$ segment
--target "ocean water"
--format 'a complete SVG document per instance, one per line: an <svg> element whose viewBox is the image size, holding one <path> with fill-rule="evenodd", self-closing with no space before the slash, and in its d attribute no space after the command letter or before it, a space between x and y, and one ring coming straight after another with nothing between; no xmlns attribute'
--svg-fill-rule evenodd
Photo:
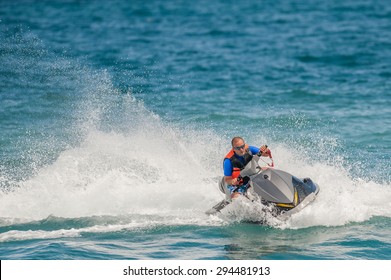
<svg viewBox="0 0 391 280"><path fill-rule="evenodd" d="M391 7L387 1L288 0L270 1L184 1L0 1L0 259L94 259L199 259L344 260L391 260L391 181L390 170L391 124ZM204 212L223 198L217 186L222 170L222 159L229 149L231 137L241 135L252 145L267 144L273 153L276 168L285 170L299 177L310 177L320 185L320 193L314 202L284 222L271 217L265 225L245 222L257 218L262 210L247 201L239 200L217 215L208 217Z"/></svg>

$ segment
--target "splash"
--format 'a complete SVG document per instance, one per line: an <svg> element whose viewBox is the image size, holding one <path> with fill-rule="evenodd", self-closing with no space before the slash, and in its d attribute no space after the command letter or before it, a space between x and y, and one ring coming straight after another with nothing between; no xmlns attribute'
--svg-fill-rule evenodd
<svg viewBox="0 0 391 280"><path fill-rule="evenodd" d="M229 213L214 217L208 217L203 213L223 197L217 188L218 179L221 174L221 155L225 152L224 141L210 131L193 128L185 128L166 123L145 108L142 103L128 95L128 103L135 114L127 114L130 118L122 128L122 132L100 130L95 125L89 128L83 141L77 146L61 152L54 162L42 168L31 178L14 183L14 190L0 193L0 216L5 219L25 222L44 219L49 216L76 218L97 216L148 215L151 222L169 217L180 223L186 220L198 225L205 225L205 221L213 221L214 226L228 223L255 220L262 214L262 209L245 201L239 202ZM310 177L320 185L320 192L316 200L302 211L283 222L269 218L269 225L281 228L301 228L315 226L338 226L353 222L363 222L374 216L391 216L390 203L387 198L391 196L391 186L351 177L347 170L341 165L309 160L287 148L284 144L270 143L276 163L276 168L288 171L298 177ZM66 234L75 234L71 231Z"/></svg>
<svg viewBox="0 0 391 280"><path fill-rule="evenodd" d="M16 68L27 88L32 73L46 74L47 84L45 90L54 88L56 93L43 96L56 102L61 94L67 98L62 107L63 111L54 126L55 131L59 136L38 133L37 139L31 140L32 133L25 133L29 147L23 158L34 171L17 178L11 176L5 165L1 165L0 176L0 218L7 224L42 220L49 216L72 218L100 216L147 215L152 222L174 220L179 224L185 220L198 225L205 225L205 220L218 225L256 218L262 210L243 202L230 214L217 217L208 217L203 213L223 197L216 186L221 172L221 160L229 147L229 140L223 138L217 133L206 128L166 122L145 107L141 100L137 100L130 91L116 88L108 71L92 70L73 61L57 58L45 51L38 51L44 47L33 41L38 54L31 60L27 54L21 67ZM376 215L391 216L390 204L391 188L389 182L379 183L352 176L339 160L325 161L314 156L312 143L302 146L301 153L288 147L280 140L272 141L252 134L252 139L262 139L272 149L277 168L287 171L298 177L310 177L320 185L320 193L316 201L284 223L274 225L283 228L298 228L314 226L337 226L352 222L365 221ZM330 146L337 146L329 137L324 143L316 147L323 156ZM33 84L35 94L40 91L39 85ZM58 145L58 139L65 144ZM295 144L300 146L300 138ZM33 62L40 60L39 65Z"/></svg>
<svg viewBox="0 0 391 280"><path fill-rule="evenodd" d="M144 129L138 128L139 133L120 134L112 132L108 133L94 130L90 131L85 140L78 147L62 152L56 161L50 165L41 169L35 176L25 181L20 182L18 188L12 192L4 193L0 196L1 201L0 212L2 217L10 217L32 219L41 219L50 215L62 217L79 217L97 215L116 215L128 213L165 213L180 209L186 210L195 209L201 211L206 202L212 203L212 196L215 183L213 179L217 174L202 165L203 158L197 153L206 143L192 137L191 143L187 143L185 138L171 129L155 127L152 131L149 127ZM190 145L192 149L184 148Z"/></svg>
<svg viewBox="0 0 391 280"><path fill-rule="evenodd" d="M216 150L220 140L213 132L165 123L155 114L147 109L141 101L136 99L129 90L120 89L114 86L112 77L107 70L95 70L74 59L51 53L39 39L28 31L20 30L16 35L9 34L3 47L8 47L2 58L8 63L6 68L13 69L9 74L20 86L7 88L8 99L17 98L26 99L24 110L34 110L35 116L46 115L44 119L38 117L32 120L18 119L26 133L13 138L10 131L10 137L17 148L13 150L7 147L3 150L7 153L0 165L0 217L7 223L13 219L17 222L40 220L52 215L69 218L102 215L140 214L144 213L166 215L173 211L201 210L214 200L212 189L220 166L220 150ZM214 195L219 196L216 189Z"/></svg>

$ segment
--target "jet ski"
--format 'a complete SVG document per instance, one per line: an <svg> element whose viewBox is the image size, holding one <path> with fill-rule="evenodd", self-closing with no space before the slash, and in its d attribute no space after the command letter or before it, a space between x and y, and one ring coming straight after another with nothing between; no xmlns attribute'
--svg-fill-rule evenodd
<svg viewBox="0 0 391 280"><path fill-rule="evenodd" d="M249 187L245 196L254 203L260 203L267 207L263 209L270 209L272 215L281 218L286 218L293 214L298 212L314 200L319 192L319 186L309 178L304 178L300 179L285 171L273 168L274 167L262 168L258 165L259 156L255 155L252 159L241 172L240 176L249 181L248 185ZM225 198L205 213L211 215L219 213L225 207L232 202L230 195L223 177L219 183L219 190L225 194Z"/></svg>

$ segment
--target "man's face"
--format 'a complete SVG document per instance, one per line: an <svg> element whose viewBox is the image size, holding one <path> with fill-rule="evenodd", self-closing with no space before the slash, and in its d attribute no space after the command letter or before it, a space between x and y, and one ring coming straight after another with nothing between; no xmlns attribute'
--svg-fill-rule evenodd
<svg viewBox="0 0 391 280"><path fill-rule="evenodd" d="M245 152L246 152L245 147L245 142L243 140L239 139L238 139L236 140L235 140L233 144L233 148L235 153L240 156L244 156Z"/></svg>

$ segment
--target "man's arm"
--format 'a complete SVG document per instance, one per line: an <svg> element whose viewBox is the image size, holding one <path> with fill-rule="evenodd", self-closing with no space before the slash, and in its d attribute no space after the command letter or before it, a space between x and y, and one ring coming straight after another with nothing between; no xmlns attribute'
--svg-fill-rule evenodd
<svg viewBox="0 0 391 280"><path fill-rule="evenodd" d="M224 162L223 167L224 165L224 181L229 185L236 185L240 182L236 179L238 178L232 178L233 167L231 162L229 159L225 159Z"/></svg>
<svg viewBox="0 0 391 280"><path fill-rule="evenodd" d="M254 146L249 146L249 148L253 155L258 155L256 154L260 153L259 156L262 156L267 157L268 155L269 150L267 145L263 145L259 148L258 148Z"/></svg>

